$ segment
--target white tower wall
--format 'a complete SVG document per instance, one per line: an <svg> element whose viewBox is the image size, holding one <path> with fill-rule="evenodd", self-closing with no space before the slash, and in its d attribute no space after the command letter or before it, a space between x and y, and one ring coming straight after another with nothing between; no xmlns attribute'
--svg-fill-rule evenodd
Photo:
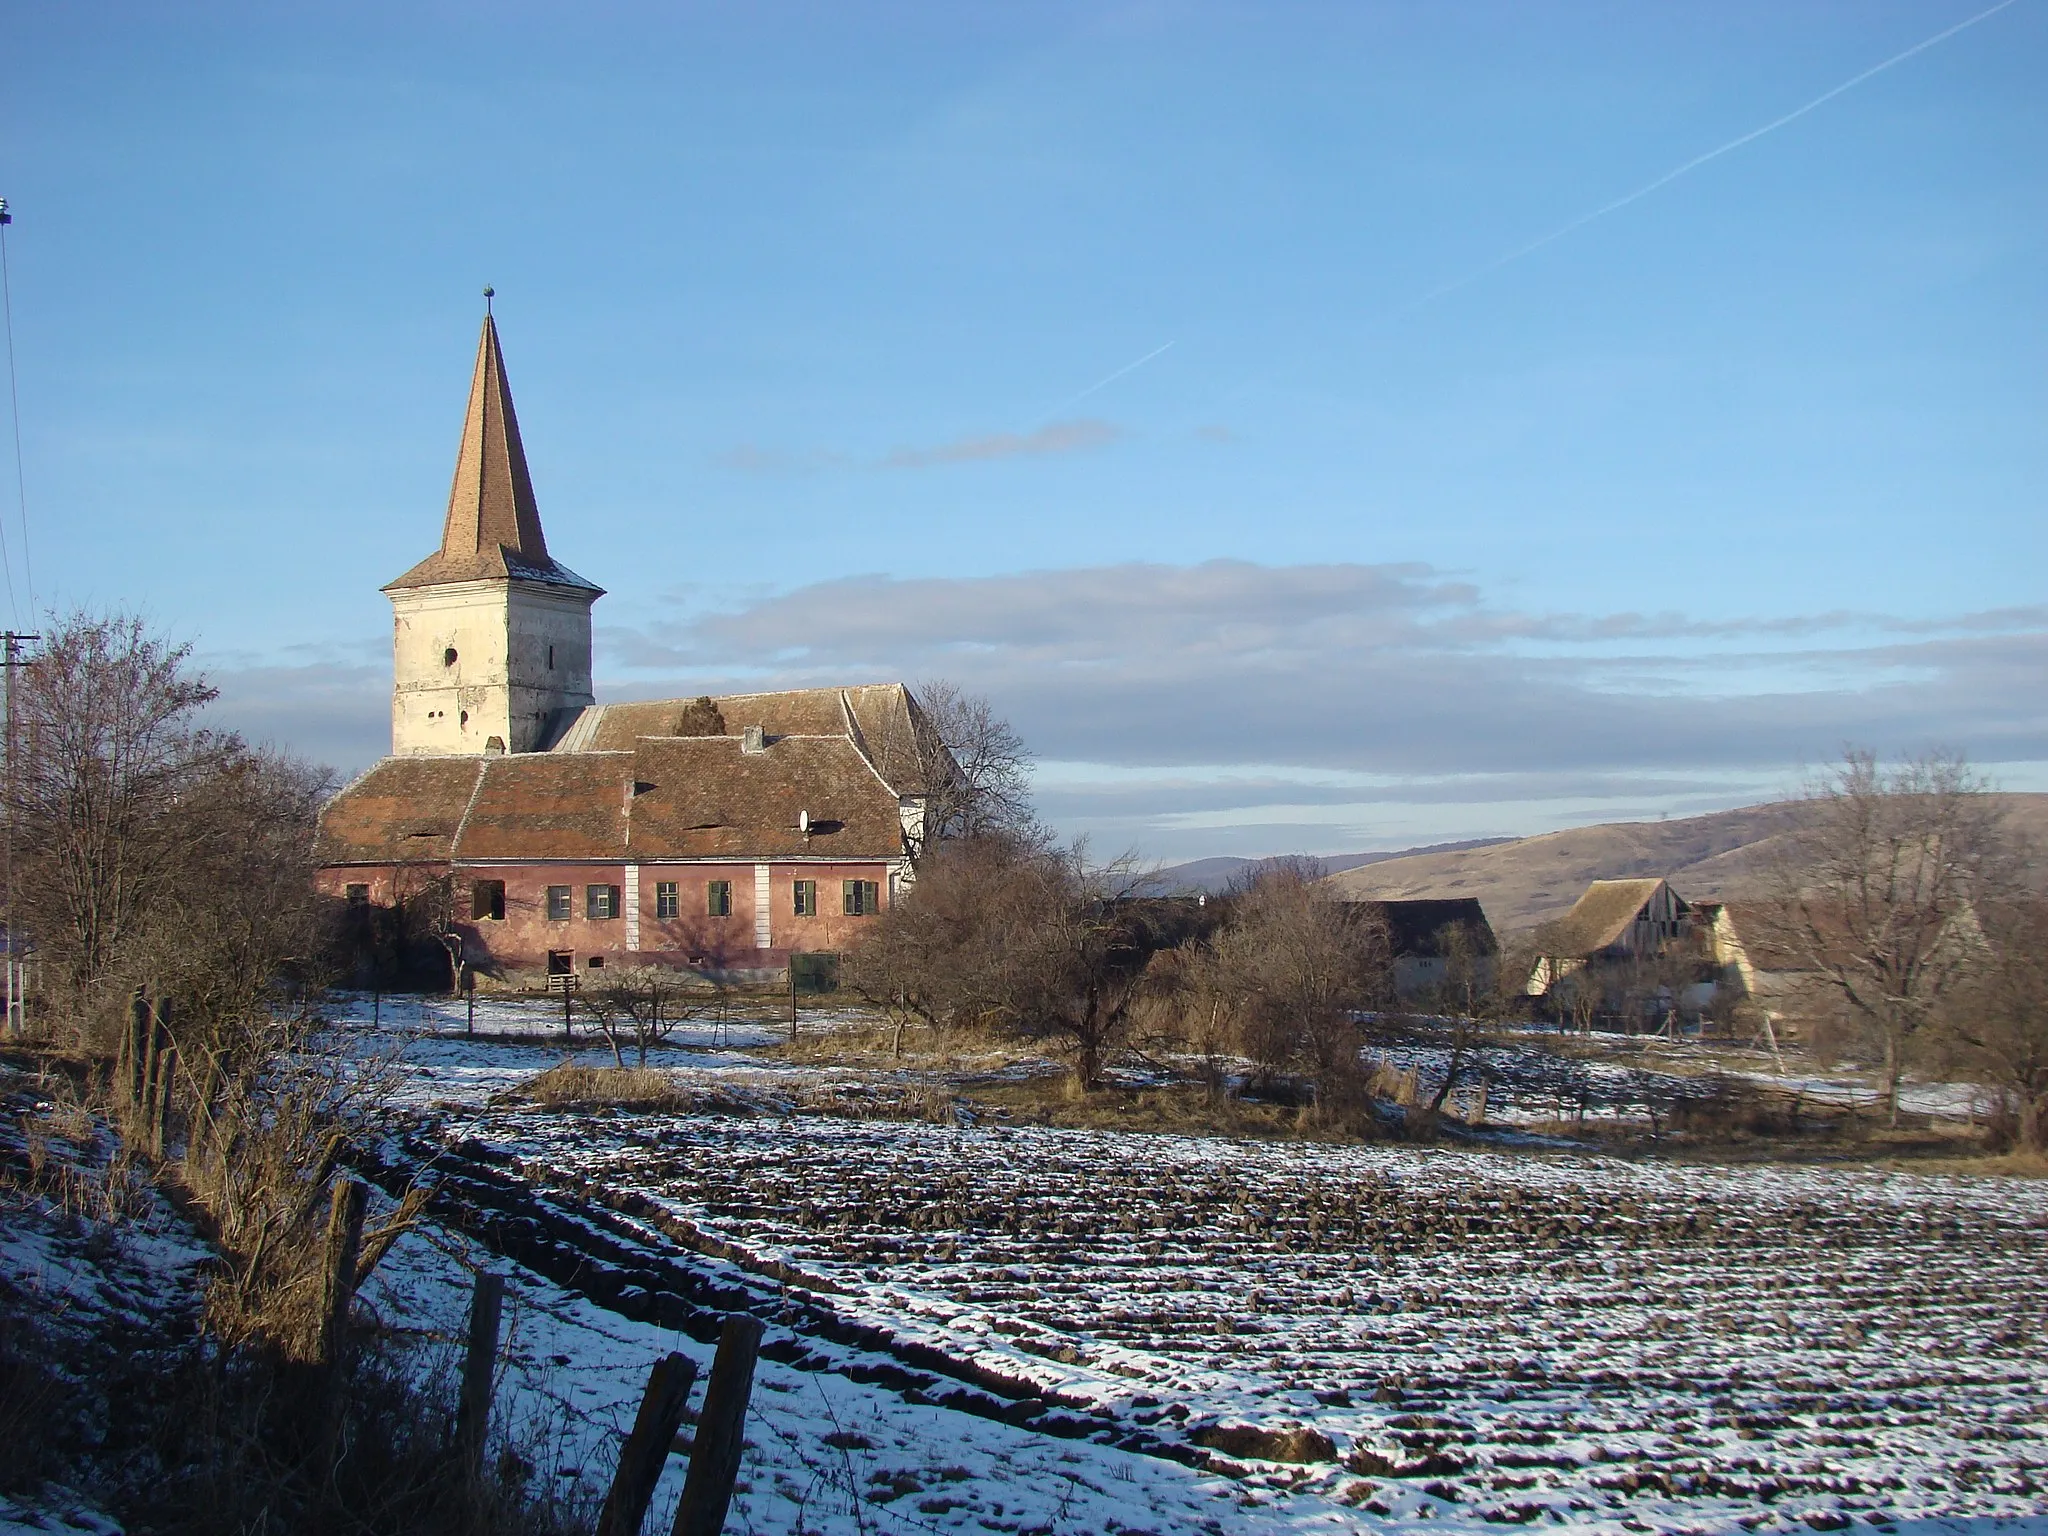
<svg viewBox="0 0 2048 1536"><path fill-rule="evenodd" d="M394 685L392 703L393 755L466 755L491 751L528 752L541 748L554 711L593 704L591 612L595 591L514 580L476 580L388 590L394 606Z"/></svg>

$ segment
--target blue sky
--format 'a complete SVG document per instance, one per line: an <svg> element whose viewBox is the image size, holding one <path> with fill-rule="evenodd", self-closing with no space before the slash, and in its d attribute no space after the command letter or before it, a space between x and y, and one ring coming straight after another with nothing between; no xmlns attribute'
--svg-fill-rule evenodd
<svg viewBox="0 0 2048 1536"><path fill-rule="evenodd" d="M2020 0L1647 195L1497 267L1494 262L1986 9L1972 3L1379 5L8 7L0 16L0 195L7 197L31 569L7 517L13 606L136 605L200 648L234 725L349 768L384 745L389 611L378 590L436 539L486 281L492 284L550 548L611 591L598 607L601 696L943 675L988 693L1039 749L1044 807L1061 826L1160 857L1380 847L1734 804L1784 791L1843 744L1960 747L2011 787L2048 787L2048 594L2043 591L2048 392L2048 2Z"/></svg>

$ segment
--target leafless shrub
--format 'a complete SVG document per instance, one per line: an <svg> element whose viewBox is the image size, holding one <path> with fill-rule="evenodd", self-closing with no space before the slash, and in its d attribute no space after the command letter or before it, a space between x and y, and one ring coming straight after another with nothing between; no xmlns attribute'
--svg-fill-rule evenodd
<svg viewBox="0 0 2048 1536"><path fill-rule="evenodd" d="M1205 944L1184 962L1179 988L1194 1031L1225 1032L1236 1052L1249 1060L1268 1087L1280 1073L1298 1073L1314 1085L1310 1118L1318 1123L1353 1120L1368 1101L1368 1083L1358 1061L1363 1037L1354 1015L1391 998L1391 940L1383 917L1336 899L1311 870L1283 864L1264 867L1251 883L1225 896L1221 922Z"/></svg>
<svg viewBox="0 0 2048 1536"><path fill-rule="evenodd" d="M1724 1140L1739 1137L1796 1135L1801 1130L1798 1097L1738 1078L1719 1076L1691 1085L1692 1091L1670 1098L1664 1112L1668 1130L1708 1140Z"/></svg>
<svg viewBox="0 0 2048 1536"><path fill-rule="evenodd" d="M950 841L928 856L916 886L884 916L847 960L844 981L856 993L888 1011L899 1029L913 1020L945 1027L981 1026L1022 1038L1057 1042L1070 1053L1077 1083L1085 1092L1099 1083L1106 1051L1120 1038L1142 989L1151 956L1177 943L1193 923L1187 905L1147 896L1144 877L1128 860L1092 868L1082 847L1054 847L1039 839L992 836Z"/></svg>
<svg viewBox="0 0 2048 1536"><path fill-rule="evenodd" d="M577 1004L595 1021L614 1054L616 1066L624 1068L623 1042L629 1037L636 1047L638 1067L646 1068L650 1047L666 1039L685 1023L704 1016L724 1017L732 1003L729 986L657 966L608 969L596 975L596 980L576 993Z"/></svg>

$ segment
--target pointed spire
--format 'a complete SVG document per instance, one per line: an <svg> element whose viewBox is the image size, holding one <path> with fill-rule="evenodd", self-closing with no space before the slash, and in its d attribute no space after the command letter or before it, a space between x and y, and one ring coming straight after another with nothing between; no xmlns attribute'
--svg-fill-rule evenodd
<svg viewBox="0 0 2048 1536"><path fill-rule="evenodd" d="M499 337L489 306L492 289L485 289L487 303L440 548L385 589L469 580L512 577L599 590L555 561L548 554L505 369Z"/></svg>
<svg viewBox="0 0 2048 1536"><path fill-rule="evenodd" d="M532 565L546 565L548 557L494 320L488 311L483 323L457 463L449 501L441 553L452 561L465 561L498 547Z"/></svg>

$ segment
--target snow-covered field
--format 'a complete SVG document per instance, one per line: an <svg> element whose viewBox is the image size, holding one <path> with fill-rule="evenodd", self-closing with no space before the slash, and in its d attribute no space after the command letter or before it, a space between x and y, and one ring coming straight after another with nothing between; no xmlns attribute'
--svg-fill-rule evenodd
<svg viewBox="0 0 2048 1536"><path fill-rule="evenodd" d="M1883 1111L1883 1087L1853 1075L1780 1075L1767 1052L1718 1044L1644 1042L1637 1060L1628 1042L1612 1037L1595 1037L1606 1054L1577 1057L1514 1044L1490 1045L1471 1051L1461 1063L1452 1105L1469 1105L1483 1080L1487 1120L1499 1124L1599 1120L1639 1122L1714 1092L1730 1079L1814 1107L1851 1108L1873 1115ZM1909 1113L1963 1118L1986 1101L1985 1091L1956 1083L1908 1083L1901 1088L1901 1108ZM1423 1043L1374 1047L1367 1056L1397 1070L1414 1070L1426 1093L1440 1083L1452 1057L1448 1048ZM1588 1049L1575 1039L1570 1046Z"/></svg>
<svg viewBox="0 0 2048 1536"><path fill-rule="evenodd" d="M764 1358L757 1370L740 1485L727 1525L731 1533L833 1536L941 1531L1088 1533L1303 1531L1333 1528L1313 1501L1272 1503L1230 1477L960 1413L836 1371L792 1368ZM699 1402L714 1350L681 1331L623 1317L526 1269L498 1262L507 1277L506 1350L494 1410L502 1433L538 1479L591 1506L602 1496L652 1362L674 1349L696 1363ZM471 1278L443 1238L404 1239L373 1278L365 1298L385 1324L448 1340L460 1337ZM688 1465L676 1456L656 1492L646 1530L667 1530Z"/></svg>
<svg viewBox="0 0 2048 1536"><path fill-rule="evenodd" d="M849 1315L1104 1413L1106 1438L1124 1425L1197 1442L1216 1426L1315 1427L1346 1461L1266 1474L1262 1485L1399 1515L1572 1522L1826 1521L1843 1512L2028 1514L2040 1509L2048 1476L2048 1200L2036 1186L1820 1172L1647 1169L1591 1160L1222 1143L1089 1132L976 1130L819 1119L603 1114L503 1116L476 1130L538 1172L571 1171L608 1188L644 1190L688 1224Z"/></svg>
<svg viewBox="0 0 2048 1536"><path fill-rule="evenodd" d="M810 1369L776 1369L758 1397L749 1529L1248 1530L1533 1522L1583 1531L1836 1528L1849 1523L2048 1524L2048 1191L2034 1183L1785 1167L1719 1169L1633 1164L1588 1155L1326 1146L769 1114L548 1112L488 1094L561 1058L560 1050L441 1037L406 1047L439 1089L441 1132L480 1156L511 1157L530 1183L564 1201L646 1199L637 1239L739 1278ZM816 1336L820 1316L864 1327L989 1379L1013 1379L1068 1411L1064 1439L892 1393L866 1363ZM658 1345L586 1297L561 1292L528 1313L549 1337L562 1317L598 1344L530 1345L617 1421ZM734 1038L659 1059L764 1103L809 1069L749 1059ZM1261 1460L1238 1431L1295 1430L1296 1465Z"/></svg>
<svg viewBox="0 0 2048 1536"><path fill-rule="evenodd" d="M1332 1146L841 1118L792 1110L901 1075L823 1070L749 1054L783 1032L771 1021L691 1025L656 1060L718 1101L770 1113L548 1112L507 1091L565 1056L544 1006L487 1003L470 1040L462 1007L405 1000L354 1038L404 1075L387 1181L409 1157L448 1189L498 1201L480 1221L432 1222L400 1243L363 1294L377 1325L453 1352L477 1265L507 1274L510 1302L496 1423L540 1485L587 1504L603 1489L652 1361L681 1348L706 1376L719 1313L743 1307L769 1323L731 1530L751 1532L1279 1532L1536 1524L1577 1533L1880 1528L1916 1533L2048 1532L2048 1189L2033 1183L1826 1169L1673 1167L1565 1153ZM146 1195L140 1223L110 1243L63 1211L11 1222L0 1244L0 1281L45 1298L57 1327L144 1329L164 1297L193 1287L205 1250ZM64 1523L47 1500L36 1513L0 1502L0 1530L113 1529L84 1507ZM674 1459L649 1524L664 1528L685 1464ZM578 1029L577 1059L608 1064L612 1053Z"/></svg>

